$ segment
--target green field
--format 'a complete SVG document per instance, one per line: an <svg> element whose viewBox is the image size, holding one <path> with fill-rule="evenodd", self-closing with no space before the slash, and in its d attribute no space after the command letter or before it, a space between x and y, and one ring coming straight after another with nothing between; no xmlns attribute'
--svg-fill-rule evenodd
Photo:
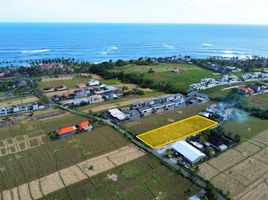
<svg viewBox="0 0 268 200"><path fill-rule="evenodd" d="M207 104L202 104L190 106L184 108L180 108L173 111L165 112L160 113L146 117L144 117L138 120L133 121L129 121L121 124L121 126L128 130L131 133L135 136L142 133L158 128L179 120L195 115L205 109L210 103L205 103Z"/></svg>
<svg viewBox="0 0 268 200"><path fill-rule="evenodd" d="M223 125L224 129L225 129L226 133L231 132L233 137L235 135L240 135L241 141L242 142L244 142L250 139L255 136L259 133L264 131L268 129L268 120L263 120L250 116L245 116L243 120L244 121L230 120L226 121Z"/></svg>
<svg viewBox="0 0 268 200"><path fill-rule="evenodd" d="M268 92L264 93L257 95L249 97L249 99L253 106L256 107L260 108L264 110L267 110L268 108Z"/></svg>
<svg viewBox="0 0 268 200"><path fill-rule="evenodd" d="M83 82L87 82L91 80L91 78L89 77L75 77L71 79L61 80L44 81L42 82L43 81L38 82L38 88L42 89L49 86L53 87L61 85L65 85L66 86L70 89L75 88L77 83Z"/></svg>
<svg viewBox="0 0 268 200"><path fill-rule="evenodd" d="M188 198L186 197L199 191L198 188L189 181L181 176L176 174L164 166L160 164L158 160L149 156L143 156L143 157L125 164L121 166L95 176L47 196L45 200L56 200L54 199L63 200L75 199L84 200L97 200L101 199L118 200L145 200L149 199L170 200L183 200ZM118 176L118 180L114 182L106 178L108 174L115 174Z"/></svg>
<svg viewBox="0 0 268 200"><path fill-rule="evenodd" d="M4 157L0 157L0 191L12 188L18 185L29 182L52 173L60 169L62 169L78 163L85 160L107 153L129 144L128 141L110 127L98 127L91 132L78 135L64 139L51 142L29 150L12 155L9 155Z"/></svg>
<svg viewBox="0 0 268 200"><path fill-rule="evenodd" d="M219 78L219 76L217 76L213 75L211 71L204 69L192 64L161 64L157 65L140 66L136 65L128 65L123 67L119 67L112 70L115 71L122 71L128 73L143 73L145 78L147 79L151 79L158 82L159 81L169 82L170 81L176 87L186 92L187 91L190 84L195 83L200 81L200 79L211 77L214 78ZM184 70L184 72L180 73L175 73L171 72L172 67L173 68L177 68L178 67ZM148 73L148 72L151 68L154 72L155 73Z"/></svg>
<svg viewBox="0 0 268 200"><path fill-rule="evenodd" d="M80 122L84 120L85 120L85 118L71 114L66 114L68 115L60 116L55 118L42 121L43 120L32 120L26 119L23 117L19 117L23 120L17 125L14 125L2 128L0 128L0 140L18 136L21 135L35 136L36 135L47 134L48 132L56 130L63 127L71 125L75 125Z"/></svg>

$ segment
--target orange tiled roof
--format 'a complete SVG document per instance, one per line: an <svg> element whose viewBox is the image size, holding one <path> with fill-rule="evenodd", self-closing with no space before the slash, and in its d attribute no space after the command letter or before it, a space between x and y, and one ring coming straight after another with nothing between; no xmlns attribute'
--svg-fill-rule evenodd
<svg viewBox="0 0 268 200"><path fill-rule="evenodd" d="M80 129L87 127L90 123L89 121L84 121L80 123L79 126Z"/></svg>
<svg viewBox="0 0 268 200"><path fill-rule="evenodd" d="M244 86L240 87L240 90L247 91L253 91L251 88L243 87Z"/></svg>
<svg viewBox="0 0 268 200"><path fill-rule="evenodd" d="M77 129L75 127L71 126L72 127L67 127L59 129L56 133L58 135L63 135L74 131Z"/></svg>

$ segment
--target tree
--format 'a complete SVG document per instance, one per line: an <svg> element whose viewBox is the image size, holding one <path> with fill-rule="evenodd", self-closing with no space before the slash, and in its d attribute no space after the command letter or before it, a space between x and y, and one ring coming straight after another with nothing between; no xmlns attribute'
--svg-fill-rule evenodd
<svg viewBox="0 0 268 200"><path fill-rule="evenodd" d="M205 197L206 195L207 199L212 200L217 200L217 192L213 185L211 183L207 183L205 190L206 192Z"/></svg>
<svg viewBox="0 0 268 200"><path fill-rule="evenodd" d="M236 143L240 143L241 140L240 135L235 135L234 140Z"/></svg>
<svg viewBox="0 0 268 200"><path fill-rule="evenodd" d="M151 67L147 73L149 73L150 74L155 72Z"/></svg>
<svg viewBox="0 0 268 200"><path fill-rule="evenodd" d="M167 158L172 158L173 153L171 149L166 149L165 152L165 156L169 157Z"/></svg>

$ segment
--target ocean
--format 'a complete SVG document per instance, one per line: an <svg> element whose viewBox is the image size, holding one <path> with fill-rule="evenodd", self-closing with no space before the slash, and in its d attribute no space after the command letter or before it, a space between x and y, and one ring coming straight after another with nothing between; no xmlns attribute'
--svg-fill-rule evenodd
<svg viewBox="0 0 268 200"><path fill-rule="evenodd" d="M19 61L23 63L25 60L34 59L54 58L58 57L73 58L95 62L99 62L108 60L127 59L136 59L140 57L150 56L154 57L178 55L189 55L196 58L202 58L212 56L219 56L230 57L237 56L241 58L253 55L268 56L268 26L242 25L199 25L177 24L74 24L55 23L53 24L23 23L0 23L0 62L11 62L16 65Z"/></svg>

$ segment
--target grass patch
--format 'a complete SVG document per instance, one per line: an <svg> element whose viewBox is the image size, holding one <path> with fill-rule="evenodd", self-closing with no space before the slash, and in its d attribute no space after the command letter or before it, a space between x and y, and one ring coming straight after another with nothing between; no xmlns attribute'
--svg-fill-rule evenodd
<svg viewBox="0 0 268 200"><path fill-rule="evenodd" d="M251 102L254 107L257 107L261 109L266 110L268 109L268 92L264 93L261 94L257 95L256 95L249 97L250 102Z"/></svg>
<svg viewBox="0 0 268 200"><path fill-rule="evenodd" d="M250 116L248 116L244 121L230 120L226 121L223 125L223 126L227 133L230 132L232 133L232 136L237 135L239 135L241 139L241 142L244 142L252 138L257 134L264 131L268 129L268 120L261 120L261 119Z"/></svg>
<svg viewBox="0 0 268 200"><path fill-rule="evenodd" d="M173 86L184 91L185 93L188 89L190 84L201 81L199 80L201 79L210 77L215 78L219 78L219 76L215 76L210 70L204 69L192 64L165 64L142 66L135 65L131 64L133 65L127 65L122 67L118 67L112 70L113 71L117 72L134 73L140 73L144 74L144 78L153 80L157 82L170 82L175 85ZM183 72L179 73L175 73L170 70L174 68L179 68L183 69ZM148 72L151 68L154 72L155 73L148 73Z"/></svg>

